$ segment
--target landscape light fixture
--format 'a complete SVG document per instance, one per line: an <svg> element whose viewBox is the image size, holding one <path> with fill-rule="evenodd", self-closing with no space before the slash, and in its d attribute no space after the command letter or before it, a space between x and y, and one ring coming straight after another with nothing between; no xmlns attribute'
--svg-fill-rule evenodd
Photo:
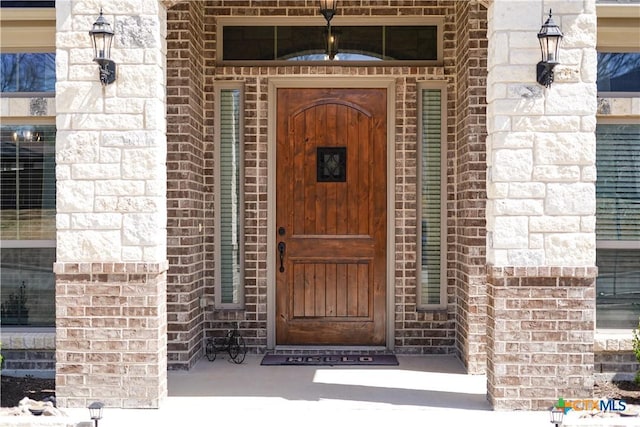
<svg viewBox="0 0 640 427"><path fill-rule="evenodd" d="M102 412L104 405L102 402L92 402L88 407L90 413L90 417L94 422L94 427L98 427L98 421L103 418L102 417Z"/></svg>
<svg viewBox="0 0 640 427"><path fill-rule="evenodd" d="M94 61L99 64L100 78L102 85L107 85L113 83L116 77L116 64L111 58L111 46L114 34L110 24L104 17L101 8L100 14L89 33L92 39L94 54Z"/></svg>
<svg viewBox="0 0 640 427"><path fill-rule="evenodd" d="M337 39L335 34L332 34L331 27L331 21L337 10L337 0L320 0L320 12L324 17L327 22L326 41L326 54L329 59L332 60L334 59L337 53Z"/></svg>
<svg viewBox="0 0 640 427"><path fill-rule="evenodd" d="M551 411L550 412L550 422L556 426L554 427L560 427L558 426L562 425L563 420L564 412L563 408L552 407Z"/></svg>
<svg viewBox="0 0 640 427"><path fill-rule="evenodd" d="M558 51L563 35L560 29L553 20L551 8L548 18L541 28L537 35L541 50L542 59L537 65L537 79L538 83L546 87L550 87L554 79L553 69L559 62L559 52Z"/></svg>

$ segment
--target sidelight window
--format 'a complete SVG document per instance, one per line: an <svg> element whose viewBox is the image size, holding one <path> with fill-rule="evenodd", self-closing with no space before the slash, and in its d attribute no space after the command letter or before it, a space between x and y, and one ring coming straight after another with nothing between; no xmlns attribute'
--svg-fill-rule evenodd
<svg viewBox="0 0 640 427"><path fill-rule="evenodd" d="M446 134L444 129L446 97L444 85L424 83L419 90L420 126L418 150L419 167L418 174L419 189L418 214L418 255L417 259L418 285L419 292L418 299L418 305L422 308L440 308L444 306L446 301L446 277L444 273L445 259L443 224L444 205L442 188L443 182L443 142Z"/></svg>
<svg viewBox="0 0 640 427"><path fill-rule="evenodd" d="M243 172L242 126L243 120L242 109L242 87L236 83L219 83L216 88L216 96L218 107L216 111L215 163L216 177L215 226L216 230L215 267L215 305L222 308L242 308L244 304L243 251L243 195L242 186L244 181Z"/></svg>

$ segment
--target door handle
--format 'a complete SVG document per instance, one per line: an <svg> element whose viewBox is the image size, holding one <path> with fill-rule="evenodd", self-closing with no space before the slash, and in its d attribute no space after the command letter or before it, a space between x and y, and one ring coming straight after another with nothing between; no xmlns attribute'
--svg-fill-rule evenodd
<svg viewBox="0 0 640 427"><path fill-rule="evenodd" d="M283 242L279 242L278 244L278 248L280 264L279 270L281 273L285 271L284 264L283 265L286 248L286 244Z"/></svg>

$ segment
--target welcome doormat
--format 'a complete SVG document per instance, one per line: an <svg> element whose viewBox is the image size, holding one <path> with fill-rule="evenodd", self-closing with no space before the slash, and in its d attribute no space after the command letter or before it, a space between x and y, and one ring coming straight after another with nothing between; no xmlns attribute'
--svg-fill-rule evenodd
<svg viewBox="0 0 640 427"><path fill-rule="evenodd" d="M282 365L317 366L346 366L350 365L365 366L377 366L382 365L395 366L400 365L395 355L389 354L368 354L346 355L312 355L298 354L292 355L266 354L262 360L261 365L268 366Z"/></svg>

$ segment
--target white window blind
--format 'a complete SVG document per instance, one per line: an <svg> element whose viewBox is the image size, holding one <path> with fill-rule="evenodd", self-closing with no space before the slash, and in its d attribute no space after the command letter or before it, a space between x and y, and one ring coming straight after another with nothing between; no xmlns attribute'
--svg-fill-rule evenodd
<svg viewBox="0 0 640 427"><path fill-rule="evenodd" d="M419 261L420 305L425 306L442 305L442 300L441 292L442 288L441 266L442 248L442 160L441 148L442 142L442 89L421 89L421 137L419 153L420 157L420 170L419 231Z"/></svg>
<svg viewBox="0 0 640 427"><path fill-rule="evenodd" d="M640 310L640 124L598 124L596 132L597 139L596 162L598 176L596 185L597 205L597 255L596 263L599 269L597 281L597 327L625 328L637 326Z"/></svg>
<svg viewBox="0 0 640 427"><path fill-rule="evenodd" d="M241 90L237 88L220 88L218 92L219 105L218 114L219 138L217 146L218 195L217 212L218 237L217 254L218 285L216 289L216 301L220 306L229 308L238 307L243 304L243 277L242 254L243 248L242 217L242 186L243 182L242 169L243 160L242 155L241 128L242 113L241 108Z"/></svg>

